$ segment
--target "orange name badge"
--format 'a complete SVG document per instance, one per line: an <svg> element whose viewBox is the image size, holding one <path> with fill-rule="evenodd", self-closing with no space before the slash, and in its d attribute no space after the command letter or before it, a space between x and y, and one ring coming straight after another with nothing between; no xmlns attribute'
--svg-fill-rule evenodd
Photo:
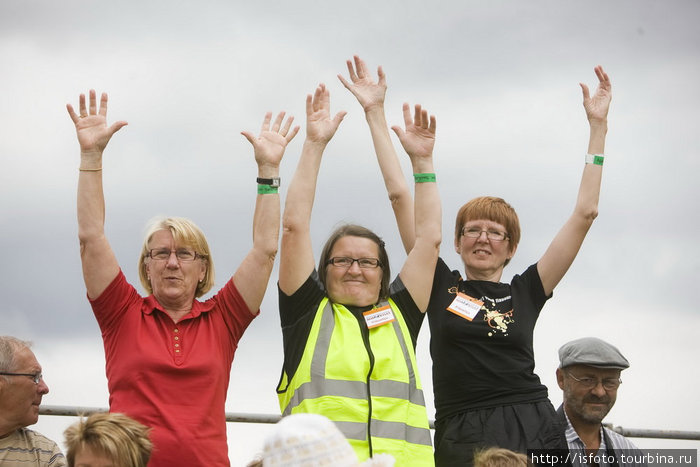
<svg viewBox="0 0 700 467"><path fill-rule="evenodd" d="M451 304L447 308L447 310L471 322L478 313L484 303L463 293L459 292Z"/></svg>
<svg viewBox="0 0 700 467"><path fill-rule="evenodd" d="M387 305L380 308L369 310L363 313L364 318L369 329L383 325L395 321L395 319L391 306Z"/></svg>

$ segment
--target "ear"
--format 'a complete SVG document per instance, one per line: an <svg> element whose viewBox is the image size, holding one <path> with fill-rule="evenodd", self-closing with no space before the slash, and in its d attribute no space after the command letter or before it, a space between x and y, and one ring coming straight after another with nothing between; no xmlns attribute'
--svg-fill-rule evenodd
<svg viewBox="0 0 700 467"><path fill-rule="evenodd" d="M200 282L205 278L208 267L208 263L204 261L200 261L201 267L201 268L198 281Z"/></svg>
<svg viewBox="0 0 700 467"><path fill-rule="evenodd" d="M456 253L461 256L461 245L460 238L458 235L454 240L454 245Z"/></svg>
<svg viewBox="0 0 700 467"><path fill-rule="evenodd" d="M516 245L510 249L508 256L508 260L512 259L512 258L515 254L517 250L517 245Z"/></svg>
<svg viewBox="0 0 700 467"><path fill-rule="evenodd" d="M556 373L557 382L559 387L563 390L564 388L564 376L563 372L561 368L557 368Z"/></svg>

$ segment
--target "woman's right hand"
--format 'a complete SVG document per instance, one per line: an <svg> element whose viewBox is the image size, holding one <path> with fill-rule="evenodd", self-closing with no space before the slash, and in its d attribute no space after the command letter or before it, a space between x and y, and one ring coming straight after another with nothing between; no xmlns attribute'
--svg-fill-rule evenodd
<svg viewBox="0 0 700 467"><path fill-rule="evenodd" d="M338 77L341 82L357 99L362 106L365 112L367 112L375 108L383 108L387 86L384 72L380 65L378 68L378 82L373 81L371 75L366 66L365 62L356 55L354 57L354 66L352 60L347 60L347 66L351 82L348 82L340 73Z"/></svg>
<svg viewBox="0 0 700 467"><path fill-rule="evenodd" d="M331 120L330 113L330 96L328 90L322 82L316 89L313 96L307 95L306 103L307 125L307 140L314 143L327 144L334 135L347 112L343 111L338 112Z"/></svg>
<svg viewBox="0 0 700 467"><path fill-rule="evenodd" d="M125 121L117 121L108 127L106 120L108 97L106 93L102 93L98 112L96 102L96 94L95 90L90 90L89 95L89 108L86 107L86 99L85 94L81 94L79 100L79 114L76 114L71 104L67 104L67 110L71 119L74 122L80 147L82 153L102 153L110 140L113 134L128 123Z"/></svg>

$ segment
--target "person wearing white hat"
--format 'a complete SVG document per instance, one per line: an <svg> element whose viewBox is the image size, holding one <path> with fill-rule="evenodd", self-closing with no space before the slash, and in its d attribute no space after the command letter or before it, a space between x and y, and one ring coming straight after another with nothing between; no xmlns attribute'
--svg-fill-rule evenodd
<svg viewBox="0 0 700 467"><path fill-rule="evenodd" d="M601 467L605 465L636 465L623 462L627 458L634 458L639 456L619 456L620 452L631 453L639 453L638 448L623 436L603 426L601 422L615 404L618 389L622 382L620 377L621 371L629 367L629 362L616 347L598 338L592 337L585 337L565 343L559 350L560 365L556 372L558 385L563 391L563 403L557 411L560 422L564 427L569 451L583 455L568 456L573 466L589 464L585 460L595 460Z"/></svg>
<svg viewBox="0 0 700 467"><path fill-rule="evenodd" d="M390 454L381 454L360 463L352 447L335 424L325 416L317 414L298 413L282 418L276 425L274 431L265 439L263 453L253 461L249 463L247 467L319 467L323 466L342 467L394 467L395 459Z"/></svg>

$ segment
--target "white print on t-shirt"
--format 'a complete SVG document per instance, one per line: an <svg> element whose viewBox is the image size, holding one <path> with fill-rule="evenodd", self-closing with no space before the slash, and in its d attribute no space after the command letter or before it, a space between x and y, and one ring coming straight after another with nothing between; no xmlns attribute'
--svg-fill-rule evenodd
<svg viewBox="0 0 700 467"><path fill-rule="evenodd" d="M493 336L497 331L501 331L503 336L507 336L508 325L514 322L513 317L512 319L513 311L512 308L509 312L501 313L497 310L487 310L484 319L487 323L493 330L488 332L488 336Z"/></svg>

